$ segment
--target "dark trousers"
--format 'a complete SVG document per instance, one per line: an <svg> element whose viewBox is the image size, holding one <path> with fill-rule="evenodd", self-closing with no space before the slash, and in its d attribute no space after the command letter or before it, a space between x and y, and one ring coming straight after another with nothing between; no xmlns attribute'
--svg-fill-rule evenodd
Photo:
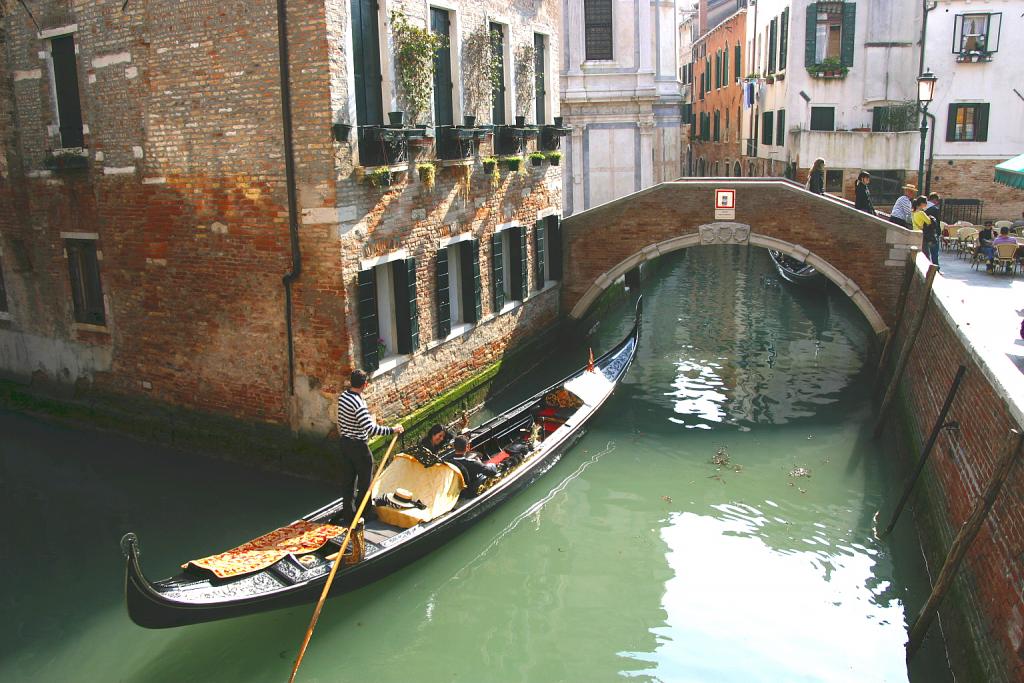
<svg viewBox="0 0 1024 683"><path fill-rule="evenodd" d="M370 484L373 465L373 459L370 449L365 441L342 437L340 441L341 467L341 489L344 500L341 514L349 523L355 517L355 513Z"/></svg>

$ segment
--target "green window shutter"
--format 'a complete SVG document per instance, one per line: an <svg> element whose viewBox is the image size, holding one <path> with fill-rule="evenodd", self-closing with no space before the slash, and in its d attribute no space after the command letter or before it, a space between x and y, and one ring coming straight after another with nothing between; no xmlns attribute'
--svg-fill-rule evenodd
<svg viewBox="0 0 1024 683"><path fill-rule="evenodd" d="M415 352L419 345L419 333L416 276L416 262L413 257L404 261L393 262L395 287L397 342L398 352L404 354L410 354Z"/></svg>
<svg viewBox="0 0 1024 683"><path fill-rule="evenodd" d="M738 43L734 48L734 79L741 79L741 69L742 65L741 52L741 45Z"/></svg>
<svg viewBox="0 0 1024 683"><path fill-rule="evenodd" d="M436 293L438 328L438 339L445 339L451 333L451 317L448 248L441 248L436 253Z"/></svg>
<svg viewBox="0 0 1024 683"><path fill-rule="evenodd" d="M358 125L383 124L382 80L379 47L378 9L376 0L351 0L351 7L353 49L352 58L354 73L354 86Z"/></svg>
<svg viewBox="0 0 1024 683"><path fill-rule="evenodd" d="M976 106L975 117L975 141L987 141L990 103L983 103Z"/></svg>
<svg viewBox="0 0 1024 683"><path fill-rule="evenodd" d="M448 10L430 7L430 28L433 33L445 39L444 45L437 49L434 54L433 94L434 112L434 125L450 125L454 124L453 111L453 91L451 52L449 40L450 36L450 15Z"/></svg>
<svg viewBox="0 0 1024 683"><path fill-rule="evenodd" d="M473 240L461 243L459 248L461 287L461 301L463 313L463 319L468 323L476 323L481 319L482 313L479 241Z"/></svg>
<svg viewBox="0 0 1024 683"><path fill-rule="evenodd" d="M774 116L774 112L762 112L762 124L761 128L762 138L762 144L767 145L773 145Z"/></svg>
<svg viewBox="0 0 1024 683"><path fill-rule="evenodd" d="M785 110L778 110L776 118L776 133L775 140L776 144L781 146L785 144Z"/></svg>
<svg viewBox="0 0 1024 683"><path fill-rule="evenodd" d="M776 72L777 42L777 33L778 19L772 19L769 24L768 64L767 69L767 73L772 74Z"/></svg>
<svg viewBox="0 0 1024 683"><path fill-rule="evenodd" d="M502 240L501 233L497 232L491 237L491 278L492 300L492 312L496 313L502 309L505 303L504 294L504 284Z"/></svg>
<svg viewBox="0 0 1024 683"><path fill-rule="evenodd" d="M729 51L727 46L723 51L722 60L722 81L724 85L728 84L729 80Z"/></svg>
<svg viewBox="0 0 1024 683"><path fill-rule="evenodd" d="M535 289L539 290L543 288L545 283L545 223L542 218L535 223L534 238L535 266Z"/></svg>
<svg viewBox="0 0 1024 683"><path fill-rule="evenodd" d="M562 240L561 219L555 215L548 218L547 243L549 255L549 271L550 279L554 281L559 281L563 278L562 245Z"/></svg>
<svg viewBox="0 0 1024 683"><path fill-rule="evenodd" d="M494 64L498 74L497 81L494 85L492 104L492 123L496 125L505 125L505 111L506 87L504 69L504 49L505 41L503 25L491 22L489 26L491 38L491 47Z"/></svg>
<svg viewBox="0 0 1024 683"><path fill-rule="evenodd" d="M374 268L358 271L358 306L359 326L363 369L368 372L372 372L378 368L380 359L378 354L377 343L379 336L375 274Z"/></svg>
<svg viewBox="0 0 1024 683"><path fill-rule="evenodd" d="M844 66L852 67L854 63L855 37L855 22L856 6L854 2L848 2L843 4L843 21L841 41L841 61Z"/></svg>
<svg viewBox="0 0 1024 683"><path fill-rule="evenodd" d="M714 68L714 86L717 90L717 88L721 87L721 51L716 51L715 55Z"/></svg>
<svg viewBox="0 0 1024 683"><path fill-rule="evenodd" d="M783 10L781 19L780 36L779 59L778 66L779 70L785 70L787 66L788 54L789 7Z"/></svg>
<svg viewBox="0 0 1024 683"><path fill-rule="evenodd" d="M520 261L518 290L519 294L519 300L521 301L526 299L528 291L528 264L527 241L527 230L525 226L518 227L519 239L519 261Z"/></svg>
<svg viewBox="0 0 1024 683"><path fill-rule="evenodd" d="M948 107L948 113L946 137L946 141L949 142L956 141L956 124L957 112L960 105L951 102Z"/></svg>
<svg viewBox="0 0 1024 683"><path fill-rule="evenodd" d="M805 66L809 67L815 65L816 61L815 57L816 53L817 7L817 2L808 4L806 20L805 49Z"/></svg>

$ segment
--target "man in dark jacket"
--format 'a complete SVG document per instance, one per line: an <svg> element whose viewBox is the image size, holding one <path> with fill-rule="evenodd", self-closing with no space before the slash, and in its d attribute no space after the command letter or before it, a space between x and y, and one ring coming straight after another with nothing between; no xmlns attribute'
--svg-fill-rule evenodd
<svg viewBox="0 0 1024 683"><path fill-rule="evenodd" d="M856 187L856 209L874 215L876 212L871 199L870 192L868 187L871 179L870 173L866 171L861 171L857 178Z"/></svg>

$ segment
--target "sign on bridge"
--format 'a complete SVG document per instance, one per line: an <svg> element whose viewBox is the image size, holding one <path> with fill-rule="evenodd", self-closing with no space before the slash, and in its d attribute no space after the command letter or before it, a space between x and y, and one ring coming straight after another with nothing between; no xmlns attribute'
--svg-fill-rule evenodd
<svg viewBox="0 0 1024 683"><path fill-rule="evenodd" d="M715 220L735 220L736 193L735 190L729 189L715 189Z"/></svg>

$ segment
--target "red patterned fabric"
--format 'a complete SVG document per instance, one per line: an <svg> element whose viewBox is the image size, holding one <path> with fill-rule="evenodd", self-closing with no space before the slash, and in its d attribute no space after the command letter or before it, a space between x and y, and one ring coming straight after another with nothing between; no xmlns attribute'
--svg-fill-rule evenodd
<svg viewBox="0 0 1024 683"><path fill-rule="evenodd" d="M332 525L310 522L303 520L278 529L230 550L222 553L191 561L182 566L186 568L190 565L207 569L220 578L229 578L256 571L266 568L289 554L305 554L321 548L329 539L337 536L344 532L344 528Z"/></svg>

